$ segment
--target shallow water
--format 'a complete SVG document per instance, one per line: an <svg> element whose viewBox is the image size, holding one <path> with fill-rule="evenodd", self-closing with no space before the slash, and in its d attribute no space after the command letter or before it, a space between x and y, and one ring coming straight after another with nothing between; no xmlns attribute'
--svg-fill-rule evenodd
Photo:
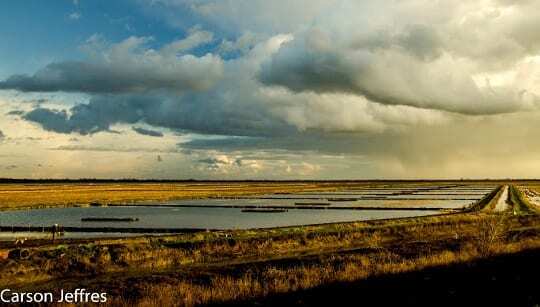
<svg viewBox="0 0 540 307"><path fill-rule="evenodd" d="M447 209L457 209L462 208L474 202L474 199L470 200L450 200L446 199L426 200L419 200L413 201L387 198L385 199L361 199L350 201L335 201L340 198L345 199L349 197L339 197L328 195L323 198L305 199L292 198L290 199L264 199L256 198L234 199L223 199L183 200L159 203L149 203L149 205L176 206L238 206L238 205L267 207L277 206L284 207L295 208L297 203L330 203L331 207L397 207L420 208L425 207Z"/></svg>
<svg viewBox="0 0 540 307"><path fill-rule="evenodd" d="M154 202L129 206L57 208L4 211L0 211L0 226L49 226L57 224L67 227L93 227L162 229L242 229L279 227L398 218L439 214L439 210L415 210L419 208L459 209L469 205L483 197L482 191L461 191L451 188L441 190L424 188L420 190L412 188L392 189L353 190L334 192L311 192L292 194L273 194L225 199L180 200L167 202ZM397 208L390 210L309 209L299 209L297 203L328 203L332 207L380 207ZM245 206L268 207L276 206L288 208L287 212L274 213L246 212L233 206ZM81 222L82 217L130 217L140 219L133 222ZM66 238L106 237L130 235L125 233L73 233L66 233ZM21 233L0 233L0 240L21 236ZM416 192L420 194L389 195L400 192ZM32 236L49 236L42 233L32 233ZM414 210L398 210L401 208L411 208ZM440 195L446 193L452 195ZM379 194L375 196L367 194Z"/></svg>
<svg viewBox="0 0 540 307"><path fill-rule="evenodd" d="M480 200L483 196L483 194L475 195L466 195L460 194L446 195L434 194L430 195L420 194L411 194L407 195L396 195L388 196L387 199L407 199L412 201L416 200L431 199L443 200L447 199Z"/></svg>
<svg viewBox="0 0 540 307"><path fill-rule="evenodd" d="M369 210L360 211L350 210L306 210L292 209L287 212L279 213L247 213L235 208L178 208L125 206L125 207L58 208L6 211L0 213L0 225L37 226L49 226L55 224L74 227L157 228L185 228L208 229L240 229L278 227L327 223L369 220L429 215L439 213L438 211L412 211L394 210L387 211ZM82 217L137 217L140 221L130 222L81 222Z"/></svg>

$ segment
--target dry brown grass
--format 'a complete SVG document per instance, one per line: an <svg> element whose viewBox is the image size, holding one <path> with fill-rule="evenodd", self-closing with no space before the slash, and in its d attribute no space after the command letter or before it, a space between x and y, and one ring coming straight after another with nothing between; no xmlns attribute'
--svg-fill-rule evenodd
<svg viewBox="0 0 540 307"><path fill-rule="evenodd" d="M138 293L139 297L134 299L116 298L108 303L112 306L191 306L259 298L275 294L284 293L313 288L332 283L357 281L376 276L417 271L436 266L464 263L484 257L483 253L473 244L467 244L456 251L444 250L411 258L407 258L391 252L382 250L377 253L369 255L359 255L341 256L311 265L304 265L289 267L284 267L269 266L257 272L245 272L239 276L221 275L215 276L207 283L196 282L189 280L179 280L173 283L149 284L142 287ZM505 244L500 242L493 246L492 254L496 255L517 252L540 247L540 240L535 239Z"/></svg>
<svg viewBox="0 0 540 307"><path fill-rule="evenodd" d="M81 282L86 283L88 288L118 291L109 304L124 306L187 306L263 297L274 294L313 288L330 283L362 280L372 276L413 271L435 266L466 262L484 257L540 246L540 239L529 237L515 241L505 241L507 233L523 227L539 227L540 221L535 217L509 217L499 224L499 215L480 213L465 213L441 216L259 230L241 230L229 232L232 238L224 238L223 233L211 232L162 237L96 241L90 245L67 241L64 246L49 245L32 248L30 259L21 261L0 260L0 286L14 286L31 289L53 289L79 287ZM13 194L5 199L18 200L7 204L13 206L34 205L34 198L41 193L53 205L59 205L45 195L62 192L55 201L67 204L105 200L109 202L148 200L150 196L168 198L203 197L306 190L339 189L344 184L319 186L315 183L295 184L192 184L95 185L42 186L30 187L15 184L2 195ZM276 261L287 265L275 265Z"/></svg>
<svg viewBox="0 0 540 307"><path fill-rule="evenodd" d="M271 193L285 193L315 191L333 191L353 188L380 187L395 187L396 183L359 181L361 182L230 182L156 183L61 183L0 184L0 209L32 208L43 207L87 205L92 202L106 203L133 203L145 201L163 201L190 198L227 197ZM397 183L402 185L411 186L433 185L433 182L420 182ZM443 181L435 184L445 184Z"/></svg>
<svg viewBox="0 0 540 307"><path fill-rule="evenodd" d="M27 284L38 280L43 281L53 280L60 277L95 275L134 270L150 272L169 270L188 265L200 265L249 262L259 260L267 260L319 254L359 248L382 249L386 246L411 242L467 238L478 232L479 221L483 221L484 215L476 214L455 214L457 215L416 218L396 220L349 223L262 230L239 230L231 233L232 238L225 238L219 233L209 232L154 238L110 240L96 241L90 244L73 244L43 246L30 249L31 259L23 261L0 261L0 286L7 286L15 284Z"/></svg>
<svg viewBox="0 0 540 307"><path fill-rule="evenodd" d="M204 198L213 197L236 196L255 194L309 191L315 190L320 191L334 190L348 185L333 183L303 183L299 182L289 183L273 183L158 183L152 183L86 184L82 183L56 184L0 184L0 209L38 207L85 205L92 202L109 203L119 203L149 201L163 201L187 198Z"/></svg>
<svg viewBox="0 0 540 307"><path fill-rule="evenodd" d="M496 247L500 240L504 238L509 230L510 226L510 217L508 213L501 213L499 214L486 216L486 217L478 221L477 225L476 244L478 249L482 255L487 256L491 255Z"/></svg>
<svg viewBox="0 0 540 307"><path fill-rule="evenodd" d="M46 246L33 249L31 258L24 261L0 260L0 284L4 287L16 285L30 287L37 282L48 282L56 286L55 278L80 278L90 280L111 274L132 274L143 276L169 272L189 268L202 272L210 268L224 269L232 265L247 265L251 263L285 261L316 257L330 260L306 265L293 265L279 270L275 267L263 265L264 274L255 276L243 273L238 276L222 274L213 279L211 284L202 284L182 278L155 287L143 283L143 287L150 287L148 291L158 294L140 296L142 305L149 304L155 299L165 300L174 293L158 295L166 289L177 291L190 286L189 297L182 297L182 301L194 303L230 299L229 295L240 295L244 298L297 289L303 289L333 281L356 280L377 274L418 269L438 263L448 263L495 254L508 249L510 245L501 243L508 231L527 225L536 225L540 222L533 218L529 222L510 217L501 225L495 215L477 214L457 214L455 215L397 220L339 224L256 231L245 230L233 233L234 240L221 238L215 233L203 233L168 237L157 239L125 239L121 241L97 241L93 244L69 244L62 246ZM460 250L456 251L449 242L460 243ZM402 247L406 249L405 256L399 254Z"/></svg>

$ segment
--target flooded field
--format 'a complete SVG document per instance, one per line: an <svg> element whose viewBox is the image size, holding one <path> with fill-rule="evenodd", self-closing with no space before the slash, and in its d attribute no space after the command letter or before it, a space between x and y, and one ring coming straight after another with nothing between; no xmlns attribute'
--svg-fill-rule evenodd
<svg viewBox="0 0 540 307"><path fill-rule="evenodd" d="M17 211L3 212L0 223L4 224L9 223L19 225L46 226L54 224L58 224L68 227L103 227L126 228L152 228L223 229L240 229L278 227L367 220L403 217L434 214L438 211L392 210L387 211L377 210L289 210L281 213L251 212L244 212L236 208L194 207L178 208L125 206L127 207L69 208L60 208L38 209L26 211L21 210ZM129 222L82 222L81 218L90 216L95 217L138 217L139 221Z"/></svg>
<svg viewBox="0 0 540 307"><path fill-rule="evenodd" d="M133 204L97 204L93 207L77 207L22 210L12 210L0 212L0 224L6 232L10 226L36 228L57 224L67 228L78 229L66 234L71 237L103 236L107 233L153 233L166 229L174 231L183 229L200 230L213 229L217 230L263 228L386 219L432 215L446 212L463 210L474 204L495 188L495 186L435 185L426 185L412 186L402 185L386 186L382 185L373 187L350 188L333 191L264 194L253 196L232 196L185 200L144 202ZM0 238L6 239L21 234L17 233L4 232ZM103 221L81 221L88 218L107 219ZM134 221L115 221L110 218L126 219L131 217ZM109 229L104 232L100 228Z"/></svg>

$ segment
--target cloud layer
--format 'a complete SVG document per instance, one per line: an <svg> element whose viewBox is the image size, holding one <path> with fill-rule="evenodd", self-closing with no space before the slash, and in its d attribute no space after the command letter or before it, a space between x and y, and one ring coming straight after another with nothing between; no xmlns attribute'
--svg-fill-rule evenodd
<svg viewBox="0 0 540 307"><path fill-rule="evenodd" d="M0 89L14 89L25 92L59 92L108 93L143 92L165 89L180 92L191 90L200 91L208 89L223 76L223 64L221 59L217 56L209 54L199 57L183 53L201 44L211 41L212 35L207 32L195 31L186 38L168 43L157 50L152 49L145 46L151 39L146 37L131 37L116 44L108 44L98 36L92 36L83 47L91 56L91 60L84 62L65 62L51 63L31 76L25 75L14 75L0 83Z"/></svg>
<svg viewBox="0 0 540 307"><path fill-rule="evenodd" d="M350 4L345 6L347 10L333 12L343 18L350 13L371 8L375 15L381 15L381 20L366 18L349 23L329 22L332 18L322 19L306 30L296 34L294 40L286 44L263 65L259 78L263 84L281 86L296 92L333 93L348 93L362 96L373 102L391 105L402 105L476 115L513 112L539 104L538 88L528 88L517 82L509 82L495 86L487 82L480 84L474 79L477 75L490 72L496 68L510 69L524 58L538 54L540 45L533 43L540 40L532 35L532 23L540 26L540 22L534 22L525 11L532 9L525 5L506 5L493 2L489 11L479 5L490 1L477 1L473 4L454 4L447 13L437 16L428 14L442 8L429 4L422 5L420 1L406 1L390 6L388 1L383 1L376 7L370 4ZM491 31L492 27L498 28L508 46L501 46L501 35ZM474 44L477 50L463 48L480 39ZM500 23L509 26L505 31L500 27ZM430 24L422 20L431 15ZM477 15L478 10L485 11L483 15ZM398 22L394 21L400 17L405 17ZM527 22L520 20L526 16ZM464 16L456 14L465 12Z"/></svg>
<svg viewBox="0 0 540 307"><path fill-rule="evenodd" d="M170 135L198 135L179 143L177 150L182 151L204 172L240 173L248 169L256 174L276 167L286 174L288 169L316 173L327 168L314 161L289 163L288 158L272 160L271 155L256 158L246 157L246 152L278 150L299 155L303 153L317 157L346 155L359 161L369 156L383 165L395 166L395 174L409 170L409 165L420 169L435 154L443 161L458 151L459 143L447 141L445 133L456 139L475 140L468 133L477 125L482 134L491 136L508 118L515 127L525 113L532 122L540 104L540 6L538 1L483 0L467 1L322 1L203 0L159 0L139 3L150 14L156 14L184 33L181 38L158 41L147 35L134 35L117 42L110 42L97 33L80 46L86 57L77 61L54 61L31 74L11 76L0 82L0 88L24 93L75 93L84 98L70 103L44 102L38 105L17 108L9 115L27 121L46 131L62 134L96 135L100 132L123 132L158 141ZM466 141L463 146L482 152L473 141ZM363 166L374 174L382 171L374 166Z"/></svg>

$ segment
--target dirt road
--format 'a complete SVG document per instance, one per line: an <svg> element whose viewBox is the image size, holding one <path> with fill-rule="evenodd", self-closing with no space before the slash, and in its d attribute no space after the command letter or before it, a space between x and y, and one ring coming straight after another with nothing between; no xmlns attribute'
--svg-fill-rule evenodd
<svg viewBox="0 0 540 307"><path fill-rule="evenodd" d="M495 212L501 212L505 211L509 209L508 198L508 192L509 188L508 186L504 186L503 188L503 192L502 192L500 197L498 200L496 205L494 209Z"/></svg>

